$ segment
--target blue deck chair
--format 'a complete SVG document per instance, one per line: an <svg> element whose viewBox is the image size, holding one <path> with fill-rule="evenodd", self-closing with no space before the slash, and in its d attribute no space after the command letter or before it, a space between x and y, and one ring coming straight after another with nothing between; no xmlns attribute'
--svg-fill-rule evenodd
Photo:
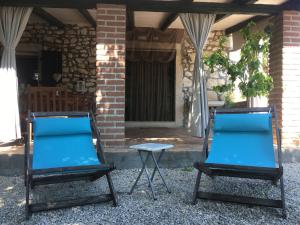
<svg viewBox="0 0 300 225"><path fill-rule="evenodd" d="M100 134L95 125L95 120L92 114L84 112L54 112L52 113L29 113L28 116L26 141L25 142L25 175L26 197L26 220L34 212L53 209L103 202L113 201L113 205L117 206L117 198L114 189L110 173L115 168L113 164L106 164L102 147L100 143ZM109 194L85 197L65 200L40 203L33 203L29 198L30 191L34 186L84 180L93 181L103 176L106 176L110 192ZM97 138L96 150L93 144L93 133ZM30 143L32 133L34 138L32 150Z"/></svg>
<svg viewBox="0 0 300 225"><path fill-rule="evenodd" d="M204 162L197 162L193 165L198 171L193 197L193 204L196 203L197 198L212 200L217 200L245 204L257 205L270 207L281 208L283 213L283 217L286 217L284 190L281 145L281 132L278 126L276 110L272 107L268 108L234 109L218 109L211 114L203 146ZM211 177L220 176L237 177L254 179L271 180L275 185L279 179L280 183L281 196L280 200L255 198L251 197L231 195L199 191L200 181L202 172ZM275 157L273 141L273 128L272 117L275 122L274 126L277 140L278 161L275 161ZM209 151L208 145L209 131L212 119L214 121L213 126L213 136Z"/></svg>

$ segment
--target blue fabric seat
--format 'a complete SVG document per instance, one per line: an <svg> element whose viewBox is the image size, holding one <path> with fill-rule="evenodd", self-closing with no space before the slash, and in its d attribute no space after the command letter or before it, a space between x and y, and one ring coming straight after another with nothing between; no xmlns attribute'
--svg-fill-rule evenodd
<svg viewBox="0 0 300 225"><path fill-rule="evenodd" d="M209 163L230 165L249 166L260 167L277 168L274 153L272 126L272 114L268 113L253 113L251 114L216 114L214 119L213 138L209 155L205 162Z"/></svg>
<svg viewBox="0 0 300 225"><path fill-rule="evenodd" d="M85 117L79 118L37 118L33 120L34 141L33 152L33 158L32 169L44 169L64 167L85 166L100 165L95 148L93 144L92 133L89 118Z"/></svg>

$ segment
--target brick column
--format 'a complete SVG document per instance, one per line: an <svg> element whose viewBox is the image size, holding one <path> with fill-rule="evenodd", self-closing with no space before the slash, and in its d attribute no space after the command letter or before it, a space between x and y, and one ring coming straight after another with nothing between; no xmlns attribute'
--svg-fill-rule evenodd
<svg viewBox="0 0 300 225"><path fill-rule="evenodd" d="M272 104L276 104L280 120L280 125L282 129L282 143L285 148L299 148L300 144L300 59L300 11L285 11L275 19L275 22L273 36L271 43L270 54L270 73L274 80L274 89L271 94L269 102Z"/></svg>
<svg viewBox="0 0 300 225"><path fill-rule="evenodd" d="M97 63L97 88L96 92L97 124L98 128L100 128L102 140L105 146L121 146L124 144L125 128L125 119L124 115L125 111L125 52L126 16L126 7L122 5L98 4L97 7L97 15L96 19L97 25L96 39L97 45L96 59Z"/></svg>

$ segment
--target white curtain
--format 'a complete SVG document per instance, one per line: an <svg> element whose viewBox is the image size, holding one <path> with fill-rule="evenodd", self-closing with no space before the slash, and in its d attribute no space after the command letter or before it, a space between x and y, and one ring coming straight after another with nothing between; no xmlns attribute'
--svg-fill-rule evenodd
<svg viewBox="0 0 300 225"><path fill-rule="evenodd" d="M15 50L24 31L33 8L0 7L0 41L3 46L3 48L0 71L0 107L1 105L0 114L0 143L9 142L21 138L18 99L18 81L16 71L16 61Z"/></svg>
<svg viewBox="0 0 300 225"><path fill-rule="evenodd" d="M202 66L202 52L203 48L215 19L215 14L206 14L182 13L180 17L186 31L194 46L196 54L195 59L193 75L192 105L190 115L191 113L191 119L190 124L192 135L202 137L205 135L205 129L207 125L208 121L209 112L208 107L207 92L206 85L206 77Z"/></svg>

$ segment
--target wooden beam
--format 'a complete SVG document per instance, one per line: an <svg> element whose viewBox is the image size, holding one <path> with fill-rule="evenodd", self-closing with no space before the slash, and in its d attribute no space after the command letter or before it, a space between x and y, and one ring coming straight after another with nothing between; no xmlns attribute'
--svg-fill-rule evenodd
<svg viewBox="0 0 300 225"><path fill-rule="evenodd" d="M258 22L265 19L269 17L270 16L256 16L254 17L249 19L245 21L235 25L226 29L225 32L226 35L236 32L240 30L244 27L250 22L252 21L257 23ZM282 9L290 10L294 9L295 10L300 10L300 1L296 0L288 0L288 1L280 5Z"/></svg>
<svg viewBox="0 0 300 225"><path fill-rule="evenodd" d="M0 0L0 6L39 7L66 8L83 8L87 9L91 8L95 8L97 3L112 4L121 4L125 5L130 9L134 11L168 12L177 13L210 13L225 14L229 13L248 14L260 15L261 14L274 14L278 13L283 10L282 6L274 5L259 4L245 5L242 6L238 4L228 3L219 3L197 2L193 2L189 3L178 1L165 1L159 0L155 1L145 0L81 0L42 0L38 1L34 0Z"/></svg>
<svg viewBox="0 0 300 225"><path fill-rule="evenodd" d="M78 9L78 10L80 13L92 27L96 28L96 22L92 16L90 14L87 9Z"/></svg>
<svg viewBox="0 0 300 225"><path fill-rule="evenodd" d="M49 13L43 9L38 7L33 9L33 13L37 15L37 16L41 18L50 24L50 25L55 26L61 29L63 29L65 26L65 24L63 23L55 17L53 16Z"/></svg>
<svg viewBox="0 0 300 225"><path fill-rule="evenodd" d="M248 4L252 4L256 2L257 1L259 0L233 0L232 3L237 4L244 5ZM232 15L231 13L227 14L220 14L216 16L215 23L216 23Z"/></svg>
<svg viewBox="0 0 300 225"><path fill-rule="evenodd" d="M179 14L177 13L170 13L162 22L159 29L163 31L165 30L178 18Z"/></svg>
<svg viewBox="0 0 300 225"><path fill-rule="evenodd" d="M256 16L254 17L249 19L233 26L226 29L225 31L225 35L229 35L230 34L238 31L245 27L248 23L252 21L256 23L269 17L271 16Z"/></svg>
<svg viewBox="0 0 300 225"><path fill-rule="evenodd" d="M299 11L300 9L300 1L298 0L288 0L288 1L280 5L286 10L294 10Z"/></svg>
<svg viewBox="0 0 300 225"><path fill-rule="evenodd" d="M177 13L170 13L162 22L160 26L160 30L164 31L165 30L178 18L179 14ZM181 0L184 2L193 2L193 0Z"/></svg>
<svg viewBox="0 0 300 225"><path fill-rule="evenodd" d="M129 30L132 30L135 26L134 15L134 11L133 11L129 9L128 8L126 12L127 16L126 24L127 30L131 31Z"/></svg>

